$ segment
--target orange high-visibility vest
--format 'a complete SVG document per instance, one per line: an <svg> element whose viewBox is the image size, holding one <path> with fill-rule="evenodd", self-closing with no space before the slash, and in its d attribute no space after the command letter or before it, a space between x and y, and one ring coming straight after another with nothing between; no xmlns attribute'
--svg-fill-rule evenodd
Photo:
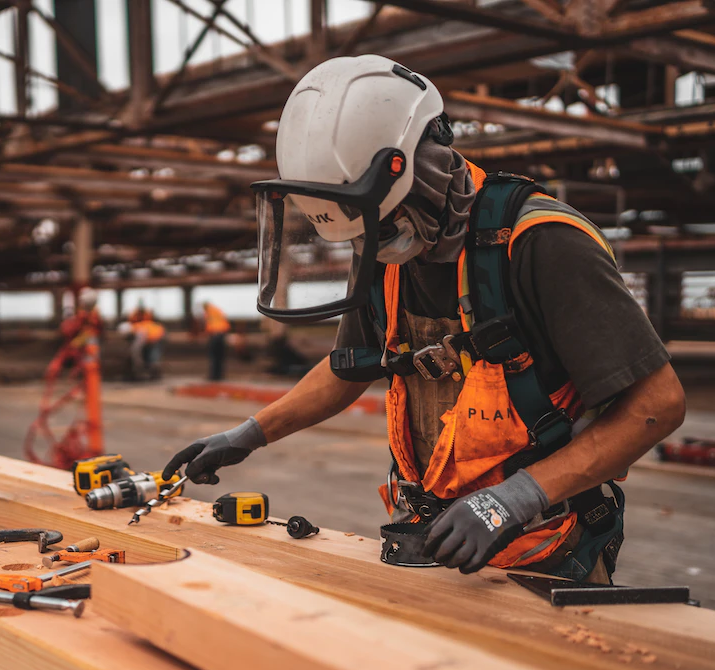
<svg viewBox="0 0 715 670"><path fill-rule="evenodd" d="M165 335L165 329L163 325L151 320L145 320L140 322L133 324L133 331L137 334L142 334L145 336L146 342L151 344L160 341Z"/></svg>
<svg viewBox="0 0 715 670"><path fill-rule="evenodd" d="M424 490L444 499L457 498L504 481L503 463L511 456L530 447L527 429L510 398L505 378L504 366L480 360L463 366L465 378L463 387L453 408L441 416L443 428L434 449L424 476L420 477L414 456L407 405L407 388L403 377L394 375L386 397L388 433L391 450L402 476L407 480L421 484ZM502 568L527 565L539 562L551 555L566 539L577 523L577 514L573 512L515 540L490 561L490 565ZM587 221L558 211L551 212L533 207L532 212L518 221L511 235L508 249L510 257L514 240L527 229L540 223L559 222L574 226L588 234L611 253L607 243ZM396 354L400 345L398 332L400 265L387 265L384 278L384 291L387 316L386 348ZM574 385L570 381L550 396L555 409L562 409L574 420L582 416L584 408ZM463 296L466 283L465 255L463 250L458 266L458 293ZM486 174L479 168L467 162L477 191L482 187ZM530 366L534 362L529 355L521 364ZM387 500L387 490L384 484L381 491L383 500ZM463 314L463 329L469 330ZM542 193L532 197L547 199Z"/></svg>
<svg viewBox="0 0 715 670"><path fill-rule="evenodd" d="M211 335L225 333L230 330L230 325L224 313L216 306L209 304L204 308L205 312L205 332Z"/></svg>

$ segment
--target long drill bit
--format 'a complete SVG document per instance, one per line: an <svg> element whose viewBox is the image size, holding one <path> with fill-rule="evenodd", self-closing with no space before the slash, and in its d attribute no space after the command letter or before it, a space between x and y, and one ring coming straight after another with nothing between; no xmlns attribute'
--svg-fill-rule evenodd
<svg viewBox="0 0 715 670"><path fill-rule="evenodd" d="M162 490L157 497L147 502L145 506L137 510L130 521L129 520L128 525L139 522L142 516L149 514L153 508L162 504L186 482L188 478L187 476L182 476L174 485L169 488Z"/></svg>

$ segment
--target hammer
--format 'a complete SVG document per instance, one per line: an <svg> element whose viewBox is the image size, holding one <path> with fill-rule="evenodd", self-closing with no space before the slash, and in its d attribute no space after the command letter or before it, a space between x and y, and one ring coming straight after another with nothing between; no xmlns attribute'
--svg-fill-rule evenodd
<svg viewBox="0 0 715 670"><path fill-rule="evenodd" d="M36 541L40 553L44 553L50 545L58 543L63 540L63 535L59 531L34 528L28 529L6 530L0 530L0 543L5 542L9 543L11 542Z"/></svg>

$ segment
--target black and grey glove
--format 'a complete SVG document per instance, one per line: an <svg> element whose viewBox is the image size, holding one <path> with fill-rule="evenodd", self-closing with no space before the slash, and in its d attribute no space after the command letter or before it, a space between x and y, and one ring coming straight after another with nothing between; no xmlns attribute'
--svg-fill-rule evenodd
<svg viewBox="0 0 715 670"><path fill-rule="evenodd" d="M498 485L483 489L459 499L440 515L427 529L428 535L423 554L450 568L458 568L465 574L476 572L486 565L490 560L524 532L522 527L539 513L549 506L548 498L538 482L526 470L521 470Z"/></svg>
<svg viewBox="0 0 715 670"><path fill-rule="evenodd" d="M187 464L185 473L192 482L199 484L219 484L219 478L215 473L219 468L240 463L252 452L261 447L266 446L266 439L260 426L254 417L250 417L247 421L236 427L227 431L199 439L189 446L176 454L165 467L162 474L163 480L169 480L182 465Z"/></svg>

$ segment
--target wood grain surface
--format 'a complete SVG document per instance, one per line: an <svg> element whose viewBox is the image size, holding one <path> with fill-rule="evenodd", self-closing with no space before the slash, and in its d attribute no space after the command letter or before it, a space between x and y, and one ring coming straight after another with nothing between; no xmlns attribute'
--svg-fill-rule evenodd
<svg viewBox="0 0 715 670"><path fill-rule="evenodd" d="M269 576L313 590L471 645L503 659L505 663L526 663L533 668L598 668L611 670L614 665L699 669L715 668L715 612L681 605L620 606L589 608L555 608L505 578L504 572L489 568L469 577L444 569L410 569L383 565L379 560L379 542L324 529L317 535L295 542L278 526L243 528L222 526L211 517L211 504L182 499L145 517L138 526L126 527L132 510L89 511L71 489L69 474L0 457L0 525L10 527L46 525L64 531L69 541L96 534L106 547L125 549L131 562L155 562L180 557L184 547L198 549Z"/></svg>

